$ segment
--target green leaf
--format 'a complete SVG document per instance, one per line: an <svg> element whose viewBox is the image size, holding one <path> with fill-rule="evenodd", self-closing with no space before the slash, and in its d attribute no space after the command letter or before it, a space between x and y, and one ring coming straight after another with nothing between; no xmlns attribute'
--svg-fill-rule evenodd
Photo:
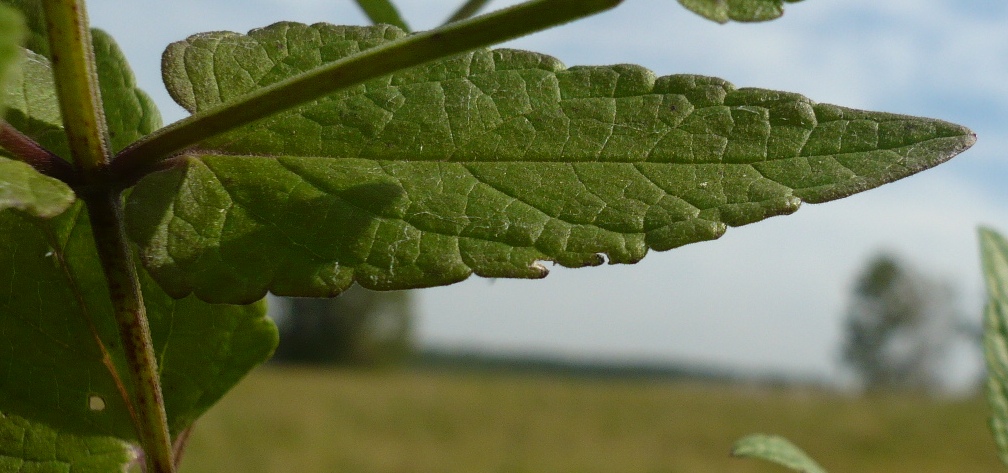
<svg viewBox="0 0 1008 473"><path fill-rule="evenodd" d="M47 426L14 416L0 413L0 471L9 472L54 472L103 473L124 470L134 457L130 448L124 441L108 437L86 436L79 436L56 431Z"/></svg>
<svg viewBox="0 0 1008 473"><path fill-rule="evenodd" d="M42 55L48 57L49 53L48 37L47 36L42 4L41 0L0 0L0 5L6 6L21 13L26 29L24 40L25 47L32 51Z"/></svg>
<svg viewBox="0 0 1008 473"><path fill-rule="evenodd" d="M19 66L11 76L4 91L3 101L7 106L5 120L11 125L33 139L46 149L66 159L70 155L66 136L63 130L58 102L56 98L52 72L48 60L43 56L30 51L26 51Z"/></svg>
<svg viewBox="0 0 1008 473"><path fill-rule="evenodd" d="M988 374L987 383L987 398L992 410L990 425L1002 462L1008 465L1008 242L997 232L987 229L980 229L980 243L983 268L988 294L988 301L985 313L983 343Z"/></svg>
<svg viewBox="0 0 1008 473"><path fill-rule="evenodd" d="M135 141L158 129L162 126L161 116L154 102L145 92L138 88L134 76L122 51L108 33L98 29L92 29L92 38L105 117L109 130L112 152L118 152Z"/></svg>
<svg viewBox="0 0 1008 473"><path fill-rule="evenodd" d="M79 203L60 216L49 220L32 219L12 212L0 212L0 265L8 270L0 274L0 282L6 289L0 297L0 360L15 360L19 363L0 363L0 410L46 423L57 429L81 435L99 435L131 440L135 438L128 400L133 390L112 312L112 307L83 206ZM232 387L246 372L269 357L278 339L275 327L265 316L265 303L242 306L209 305L194 298L177 300L168 296L140 270L155 352L158 356L166 409L172 433L181 431Z"/></svg>
<svg viewBox="0 0 1008 473"><path fill-rule="evenodd" d="M445 24L461 21L469 18L477 14L490 0L469 0L461 6L445 22Z"/></svg>
<svg viewBox="0 0 1008 473"><path fill-rule="evenodd" d="M409 31L409 27L400 15L393 3L389 0L356 0L358 4L368 17L374 24L387 24L395 26L405 31Z"/></svg>
<svg viewBox="0 0 1008 473"><path fill-rule="evenodd" d="M100 30L94 29L92 35L100 87L113 151L118 151L140 138L161 127L160 114L151 98L136 86L136 82L123 53L108 34ZM6 121L50 151L68 160L70 155L69 148L57 100L50 61L42 55L28 51L20 65L20 71L16 72L4 92L3 99L8 105Z"/></svg>
<svg viewBox="0 0 1008 473"><path fill-rule="evenodd" d="M802 0L677 0L686 8L708 19L721 23L725 23L729 21L748 22L758 22L776 19L783 15L784 11L783 3L795 3Z"/></svg>
<svg viewBox="0 0 1008 473"><path fill-rule="evenodd" d="M800 449L782 437L757 434L740 439L733 447L732 456L760 459L774 463L802 473L826 473L826 471Z"/></svg>
<svg viewBox="0 0 1008 473"><path fill-rule="evenodd" d="M75 195L71 189L59 180L40 174L32 167L24 163L0 157L0 211L8 209L16 209L38 217L52 217L66 210L75 199Z"/></svg>
<svg viewBox="0 0 1008 473"><path fill-rule="evenodd" d="M21 44L25 30L23 18L16 10L0 5L0 90L5 90L9 79L19 64L22 52ZM0 96L0 118L2 118L5 107L5 102Z"/></svg>
<svg viewBox="0 0 1008 473"><path fill-rule="evenodd" d="M475 274L490 277L544 277L547 271L541 261L580 266L639 261L649 249L663 250L721 236L728 225L736 226L795 211L801 201L824 202L875 187L939 164L972 145L975 138L969 130L946 122L817 104L797 94L735 87L720 79L686 75L659 77L636 65L566 68L552 57L515 50L479 50L382 78L201 143L171 169L140 181L127 203L127 225L147 267L169 293L179 297L193 292L204 300L238 302L259 299L268 289L278 294L320 296L339 293L354 281L371 289L392 289L449 284ZM383 29L284 24L243 34L207 34L171 46L164 57L170 92L192 112L215 106L287 76L383 42Z"/></svg>

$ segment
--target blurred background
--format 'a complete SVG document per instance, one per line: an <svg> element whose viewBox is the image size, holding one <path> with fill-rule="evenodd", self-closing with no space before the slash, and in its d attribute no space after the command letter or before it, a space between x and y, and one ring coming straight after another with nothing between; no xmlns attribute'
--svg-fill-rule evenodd
<svg viewBox="0 0 1008 473"><path fill-rule="evenodd" d="M570 270L556 267L544 281L472 279L449 287L383 294L356 289L331 303L305 300L274 300L273 312L284 333L275 363L254 373L199 424L184 471L694 471L761 471L762 466L725 458L733 439L758 430L789 435L835 471L992 471L997 465L977 391L983 370L977 343L983 297L975 235L978 224L1008 229L1008 166L1000 153L1008 142L1008 3L949 0L814 0L788 5L784 18L769 23L717 25L687 12L673 0L628 0L614 11L506 44L553 55L569 65L635 63L664 74L694 73L718 76L741 86L797 91L819 102L944 119L971 127L980 136L975 148L937 168L876 190L729 231L722 239L650 255L637 265ZM357 5L349 0L178 0L171 2L90 0L91 21L118 39L145 90L157 99L167 124L186 115L165 93L159 75L160 52L169 43L206 30L244 31L280 20L367 24ZM460 3L447 0L401 0L400 11L415 30L440 25ZM519 2L491 1L491 10Z"/></svg>

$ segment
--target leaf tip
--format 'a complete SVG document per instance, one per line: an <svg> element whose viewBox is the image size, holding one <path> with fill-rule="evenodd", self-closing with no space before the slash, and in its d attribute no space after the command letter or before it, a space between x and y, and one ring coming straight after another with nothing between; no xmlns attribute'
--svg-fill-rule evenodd
<svg viewBox="0 0 1008 473"><path fill-rule="evenodd" d="M780 436L763 434L753 434L738 440L732 447L731 455L735 457L760 459L803 473L825 473L825 470L809 457L806 453L786 439Z"/></svg>

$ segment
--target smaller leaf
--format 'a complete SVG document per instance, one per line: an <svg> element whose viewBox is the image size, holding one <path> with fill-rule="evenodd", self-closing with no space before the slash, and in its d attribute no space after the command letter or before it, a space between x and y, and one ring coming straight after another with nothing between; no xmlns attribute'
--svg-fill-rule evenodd
<svg viewBox="0 0 1008 473"><path fill-rule="evenodd" d="M389 24L400 28L405 31L409 31L409 27L400 15L394 4L389 0L357 0L358 4L365 13L374 24Z"/></svg>
<svg viewBox="0 0 1008 473"><path fill-rule="evenodd" d="M745 437L736 442L732 450L732 455L737 457L752 458L768 461L802 473L826 473L826 471L800 449L782 437L762 434L756 434Z"/></svg>
<svg viewBox="0 0 1008 473"><path fill-rule="evenodd" d="M677 0L686 8L708 19L721 23L725 23L729 21L746 22L758 22L772 20L780 17L783 13L783 2L794 3L802 0Z"/></svg>
<svg viewBox="0 0 1008 473"><path fill-rule="evenodd" d="M477 14L490 0L469 0L464 4L450 17L445 22L445 24L461 21L469 18Z"/></svg>
<svg viewBox="0 0 1008 473"><path fill-rule="evenodd" d="M106 120L110 136L110 144L113 152L117 152L146 135L162 127L160 113L152 99L142 90L137 87L134 75L123 53L112 37L107 33L98 29L92 29L92 40L95 52L96 66Z"/></svg>
<svg viewBox="0 0 1008 473"><path fill-rule="evenodd" d="M988 302L984 318L984 332L983 339L985 358L988 370L987 389L987 398L992 410L990 425L1002 462L1008 465L1008 291L1008 242L998 233L988 229L980 229L980 240L983 268L988 291Z"/></svg>
<svg viewBox="0 0 1008 473"><path fill-rule="evenodd" d="M23 211L34 216L46 218L55 216L63 212L76 199L73 191L61 181L41 174L27 164L5 158L0 157L0 210L15 209Z"/></svg>
<svg viewBox="0 0 1008 473"><path fill-rule="evenodd" d="M100 472L123 471L133 459L132 449L124 442L110 437L80 436L62 433L42 424L32 422L22 418L0 413L0 472Z"/></svg>

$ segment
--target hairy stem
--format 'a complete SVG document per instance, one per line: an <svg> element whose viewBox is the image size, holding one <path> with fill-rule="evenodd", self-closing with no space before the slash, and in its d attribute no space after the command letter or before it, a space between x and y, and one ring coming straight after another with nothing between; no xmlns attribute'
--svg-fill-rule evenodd
<svg viewBox="0 0 1008 473"><path fill-rule="evenodd" d="M76 165L87 176L95 173L109 163L111 156L108 146L108 134L100 94L93 49L84 0L43 0L43 5L50 45L51 61L64 127L68 137L72 156Z"/></svg>
<svg viewBox="0 0 1008 473"><path fill-rule="evenodd" d="M58 179L72 186L79 183L79 178L70 164L44 148L36 142L6 122L0 120L0 146L12 154L15 158L32 166L39 172Z"/></svg>
<svg viewBox="0 0 1008 473"><path fill-rule="evenodd" d="M133 401L137 417L137 427L149 473L171 473L175 471L173 453L163 400L158 369L138 276L131 249L123 226L121 194L117 191L108 191L84 197L92 227L97 248L108 284L115 315L135 392Z"/></svg>
<svg viewBox="0 0 1008 473"><path fill-rule="evenodd" d="M59 104L73 159L82 176L84 193L80 195L87 205L97 249L109 288L113 309L134 390L132 402L136 413L136 429L145 455L148 473L174 473L172 449L160 384L160 377L153 348L141 290L132 252L123 224L121 193L106 178L111 156L108 145L108 132L101 100L93 48L84 0L43 0L51 59Z"/></svg>
<svg viewBox="0 0 1008 473"><path fill-rule="evenodd" d="M258 90L232 103L199 113L159 130L122 151L111 167L117 179L128 183L154 170L158 162L202 141L241 126L320 98L338 91L399 70L517 37L587 16L618 5L623 0L534 0L503 10L406 37L362 52Z"/></svg>
<svg viewBox="0 0 1008 473"><path fill-rule="evenodd" d="M469 0L464 4L450 17L443 23L445 24L452 23L467 19L474 15L491 0Z"/></svg>

